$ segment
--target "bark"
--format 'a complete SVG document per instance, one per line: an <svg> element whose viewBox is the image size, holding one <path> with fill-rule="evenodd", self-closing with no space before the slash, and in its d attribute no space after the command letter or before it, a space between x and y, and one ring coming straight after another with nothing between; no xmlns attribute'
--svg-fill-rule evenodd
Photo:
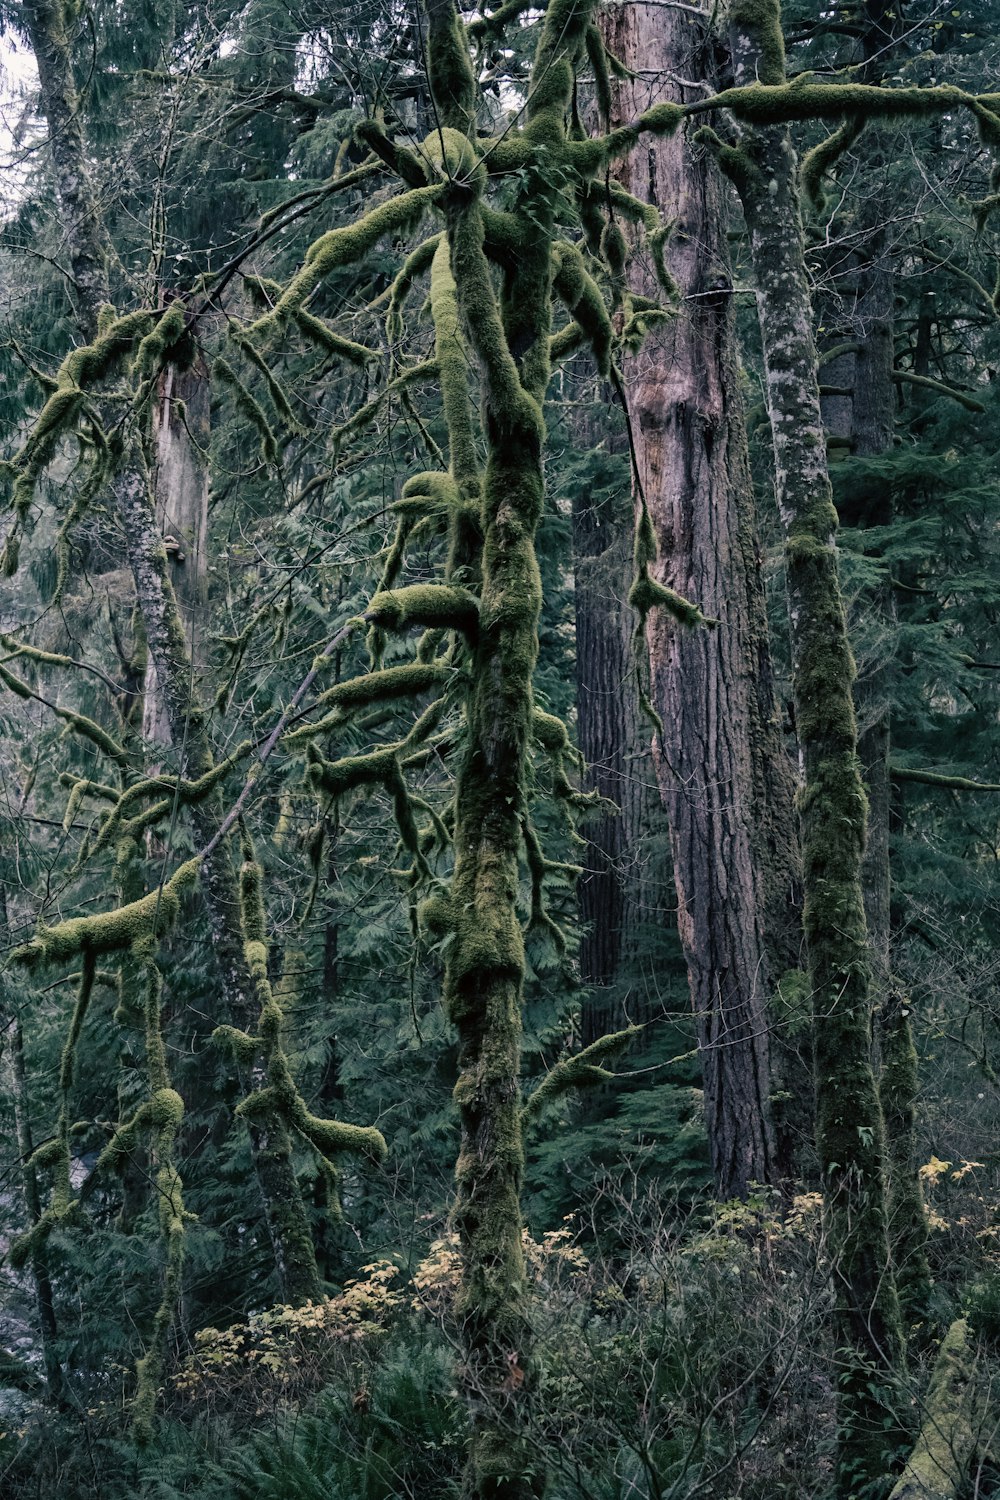
<svg viewBox="0 0 1000 1500"><path fill-rule="evenodd" d="M827 467L794 151L783 127L746 129L737 148L723 147L720 154L741 195L750 234L774 453L777 496L784 530L797 728L805 773L800 803L804 862L804 918L815 1021L817 1136L835 1293L834 1339L842 1364L838 1380L840 1410L839 1493L849 1495L886 1472L886 1454L900 1435L884 1388L901 1358L902 1332L888 1248L882 1119L870 1055L871 957L865 920L861 869L865 837L866 801L859 771L852 687L855 671L848 640L836 551L837 521ZM731 45L737 82L783 83L784 67L778 5L739 0L731 8Z"/></svg>
<svg viewBox="0 0 1000 1500"><path fill-rule="evenodd" d="M192 667L157 519L139 455L124 451L112 483L112 499L134 578L137 599L171 737L185 777L198 777L214 763L205 718L194 687ZM58 205L73 271L78 320L86 338L95 336L100 305L108 300L104 230L91 181L81 130L62 6L32 2L23 7L24 20L38 64L42 101L57 178ZM320 1286L308 1221L294 1171L287 1127L275 1120L273 1129L252 1131L253 1156L284 1296L295 1303L320 1296ZM201 885L222 980L226 1011L234 1025L253 1032L256 1021L253 983L244 957L239 911L239 887L225 840L203 862ZM220 818L218 799L212 796L192 810L192 828L199 845L208 844Z"/></svg>
<svg viewBox="0 0 1000 1500"><path fill-rule="evenodd" d="M582 1010L581 1040L584 1047L631 1021L649 1020L656 986L644 983L641 966L656 921L665 904L664 871L649 838L662 815L649 743L649 727L641 712L634 682L633 614L626 601L633 574L629 495L618 493L602 504L586 493L578 493L573 502L576 644L577 730L579 747L585 759L584 790L596 792L619 808L617 814L595 813L580 829L587 842L578 889L582 931L579 962L581 978L588 991ZM581 422L576 435L581 445L593 445L597 435Z"/></svg>
<svg viewBox="0 0 1000 1500"><path fill-rule="evenodd" d="M679 134L637 147L620 170L624 186L674 224L667 261L683 298L679 315L624 364L640 478L656 533L660 559L657 577L720 622L715 630L683 630L662 611L652 611L647 626L653 701L665 730L654 742L660 791L670 822L680 935L685 953L701 1051L707 1123L717 1189L721 1197L745 1196L752 1182L775 1183L790 1171L790 1120L776 1132L772 1099L769 1003L782 972L798 965L797 877L791 779L776 711L736 347L724 184L712 156ZM684 12L638 5L616 6L604 23L609 47L637 76L616 87L616 117L631 120L665 94L681 103L702 93L674 80L714 76L713 41L705 25ZM651 275L637 261L630 275L635 291L651 294ZM782 1084L795 1073L787 1046L781 1058Z"/></svg>
<svg viewBox="0 0 1000 1500"><path fill-rule="evenodd" d="M8 1081L13 1105L16 1141L26 1221L29 1229L38 1223L42 1212L36 1172L31 1160L34 1149L25 1071L22 1028L16 997L10 993L10 979L0 973L0 1022L6 1042ZM56 1405L62 1405L65 1397L65 1381L57 1349L58 1333L47 1243L44 1241L33 1249L29 1263L33 1284L48 1399ZM0 884L0 950L9 951L10 941L5 888Z"/></svg>
<svg viewBox="0 0 1000 1500"><path fill-rule="evenodd" d="M155 512L171 559L174 590L195 668L196 681L204 672L206 643L203 629L207 599L207 543L209 480L207 453L210 436L210 382L200 352L186 369L169 363L160 377L153 422ZM148 743L169 744L170 727L153 663L147 669L144 698L143 737Z"/></svg>

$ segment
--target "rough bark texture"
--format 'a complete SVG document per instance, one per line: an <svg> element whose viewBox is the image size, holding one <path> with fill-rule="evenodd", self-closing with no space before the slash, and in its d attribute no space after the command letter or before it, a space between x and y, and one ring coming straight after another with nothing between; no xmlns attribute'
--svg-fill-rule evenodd
<svg viewBox="0 0 1000 1500"><path fill-rule="evenodd" d="M776 714L735 341L724 183L711 154L680 136L641 144L619 170L624 186L674 224L667 259L683 299L678 316L627 360L624 370L641 481L657 537L660 561L656 576L720 622L715 630L683 630L663 611L652 611L647 626L653 701L665 728L655 743L659 785L671 830L680 935L685 952L701 1050L707 1122L717 1189L721 1197L745 1196L751 1182L774 1183L788 1170L789 1142L780 1151L772 1113L768 1004L782 971L797 965L796 864L791 782ZM616 6L604 22L609 48L639 76L616 87L618 118L633 119L665 94L682 102L701 95L675 79L713 76L713 44L705 26L685 13L640 5ZM635 290L649 294L651 277L637 262L631 274Z"/></svg>
<svg viewBox="0 0 1000 1500"><path fill-rule="evenodd" d="M165 538L172 566L174 590L198 678L204 667L206 642L202 627L207 599L207 541L209 482L207 452L210 435L210 382L200 353L186 369L169 363L160 378L153 424L155 515ZM171 731L152 662L147 670L144 698L143 737L147 742L169 744Z"/></svg>
<svg viewBox="0 0 1000 1500"><path fill-rule="evenodd" d="M586 762L583 786L618 806L618 815L599 813L589 816L580 830L586 840L579 896L582 931L579 963L581 979L589 991L582 1010L581 1040L584 1047L630 1021L650 1018L655 984L646 984L638 966L654 924L667 919L664 863L650 847L650 837L662 815L650 745L649 724L640 710L634 676L634 614L626 602L633 575L630 498L626 491L600 502L586 492L573 496L578 744ZM580 430L581 444L594 440L595 434Z"/></svg>
<svg viewBox="0 0 1000 1500"><path fill-rule="evenodd" d="M887 1238L883 1126L870 1055L871 1008L870 961L861 876L867 809L859 768L852 690L855 668L848 641L836 552L837 517L828 475L794 153L784 128L746 129L738 149L722 148L722 159L740 192L750 233L774 452L777 495L784 528L797 728L805 767L800 803L804 861L804 918L815 1019L817 1134L835 1290L835 1340L843 1362L838 1383L840 1406L839 1493L849 1496L886 1473L887 1458L899 1436L884 1386L900 1360L902 1333ZM732 50L737 82L783 83L785 63L776 1L738 0L730 9Z"/></svg>
<svg viewBox="0 0 1000 1500"><path fill-rule="evenodd" d="M170 732L186 777L197 777L212 767L212 754L203 714L194 690L192 667L155 511L139 456L123 452L112 485L113 501L134 578L138 602ZM73 270L79 323L85 335L92 339L97 329L99 308L108 298L104 232L86 161L62 7L45 4L26 4L23 15L39 68L42 106L57 174L58 206ZM287 1128L277 1121L273 1132L256 1134L253 1154L285 1297L292 1302L318 1296L320 1289L309 1226L293 1167ZM240 1028L253 1030L253 985L243 955L239 916L239 890L226 842L204 861L201 884L220 967L227 1014ZM217 798L210 798L193 808L192 823L198 844L207 844L218 822Z"/></svg>

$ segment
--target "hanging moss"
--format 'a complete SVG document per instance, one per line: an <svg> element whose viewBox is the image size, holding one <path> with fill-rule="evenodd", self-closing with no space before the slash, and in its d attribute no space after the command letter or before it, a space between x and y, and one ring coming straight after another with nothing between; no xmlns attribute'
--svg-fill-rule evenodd
<svg viewBox="0 0 1000 1500"><path fill-rule="evenodd" d="M232 390L238 408L257 430L260 441L260 453L262 462L272 466L278 462L277 440L263 408L226 359L217 355L212 364L212 376Z"/></svg>
<svg viewBox="0 0 1000 1500"><path fill-rule="evenodd" d="M234 342L248 360L252 363L264 380L270 397L276 411L291 432L300 434L306 430L293 411L288 395L267 362L246 336L236 332L231 335Z"/></svg>
<svg viewBox="0 0 1000 1500"><path fill-rule="evenodd" d="M800 174L803 192L819 214L825 210L826 202L823 186L823 178L858 138L863 131L866 121L864 117L849 117L830 135L803 156Z"/></svg>

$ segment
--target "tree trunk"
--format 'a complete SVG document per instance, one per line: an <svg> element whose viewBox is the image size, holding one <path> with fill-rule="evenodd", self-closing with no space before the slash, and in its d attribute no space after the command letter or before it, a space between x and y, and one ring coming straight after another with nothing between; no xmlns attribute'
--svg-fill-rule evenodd
<svg viewBox="0 0 1000 1500"><path fill-rule="evenodd" d="M153 420L155 512L173 568L174 590L194 664L196 678L200 678L207 657L204 624L207 595L207 545L209 477L206 455L210 438L210 381L200 352L187 369L169 363L160 376ZM170 744L170 728L153 661L147 667L144 698L143 737L149 743Z"/></svg>
<svg viewBox="0 0 1000 1500"><path fill-rule="evenodd" d="M800 805L804 860L805 924L815 1021L817 1136L835 1291L834 1339L843 1365L838 1380L840 1407L839 1491L847 1496L886 1473L886 1454L900 1437L884 1384L901 1360L902 1331L887 1238L883 1126L870 1055L871 1010L869 945L865 919L861 869L865 837L866 801L859 771L852 689L855 668L848 641L836 552L837 521L827 467L795 159L785 128L744 129L739 147L721 147L721 158L740 192L750 233L774 452L777 496L784 529L797 729L805 769ZM777 0L738 0L730 9L732 54L737 83L784 83L784 53Z"/></svg>
<svg viewBox="0 0 1000 1500"><path fill-rule="evenodd" d="M42 1213L36 1173L31 1158L34 1150L24 1063L22 1026L16 997L10 993L10 979L4 974L0 974L0 1022L6 1042L9 1086L13 1105L17 1151L26 1219L29 1230L38 1223ZM58 1331L52 1283L48 1260L48 1243L44 1240L33 1248L29 1262L32 1276L48 1398L57 1405L64 1403L65 1381L57 1350ZM0 951L9 952L10 940L5 888L0 884Z"/></svg>
<svg viewBox="0 0 1000 1500"><path fill-rule="evenodd" d="M629 496L624 490L602 503L582 490L573 497L573 537L575 582L577 739L585 764L583 787L616 805L618 814L597 811L589 816L580 830L587 841L578 888L581 925L580 976L588 991L582 1010L581 1040L583 1047L631 1022L647 1021L655 1010L650 1000L656 985L645 985L640 967L666 896L662 863L649 848L650 835L662 815L649 743L649 727L640 709L634 676L634 614L626 602L633 575ZM575 435L581 445L590 446L597 439L590 424L578 423Z"/></svg>
<svg viewBox="0 0 1000 1500"><path fill-rule="evenodd" d="M111 484L114 506L134 578L137 599L171 737L181 762L181 774L194 779L209 770L214 762L205 721L192 678L192 666L161 535L140 458L125 450ZM33 0L22 11L39 68L42 106L56 169L59 210L69 253L80 325L87 338L95 336L101 304L109 301L104 232L85 155L63 8ZM320 1286L308 1221L294 1171L288 1127L276 1119L273 1130L252 1132L254 1159L284 1296L295 1303L320 1296ZM238 883L225 840L203 862L201 885L222 978L227 1016L242 1030L253 1031L256 1020L253 983L243 954ZM199 845L208 845L220 817L217 795L192 808L192 827Z"/></svg>
<svg viewBox="0 0 1000 1500"><path fill-rule="evenodd" d="M620 168L622 185L674 225L667 260L683 299L679 316L653 334L624 367L639 473L660 550L658 578L720 621L716 630L683 630L663 611L652 611L647 624L653 702L665 729L654 741L659 785L670 823L680 934L687 962L702 1059L706 1113L717 1189L721 1197L745 1196L752 1182L776 1183L790 1167L787 1132L779 1145L773 1118L768 1005L782 972L797 965L796 868L791 775L783 749L775 705L735 338L724 185L711 155L679 136L642 144ZM665 93L681 102L701 94L673 80L714 75L713 45L704 25L685 12L640 5L616 6L604 22L609 48L637 76L616 86L616 117L631 120ZM652 277L637 264L630 276L635 290L649 295Z"/></svg>

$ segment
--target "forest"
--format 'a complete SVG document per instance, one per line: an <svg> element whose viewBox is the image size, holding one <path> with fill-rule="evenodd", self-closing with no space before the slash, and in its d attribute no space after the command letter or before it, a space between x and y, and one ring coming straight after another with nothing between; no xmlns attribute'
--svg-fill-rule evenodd
<svg viewBox="0 0 1000 1500"><path fill-rule="evenodd" d="M0 0L0 1500L971 1500L1000 1494L1000 12L992 0L485 0L479 10L431 0Z"/></svg>

